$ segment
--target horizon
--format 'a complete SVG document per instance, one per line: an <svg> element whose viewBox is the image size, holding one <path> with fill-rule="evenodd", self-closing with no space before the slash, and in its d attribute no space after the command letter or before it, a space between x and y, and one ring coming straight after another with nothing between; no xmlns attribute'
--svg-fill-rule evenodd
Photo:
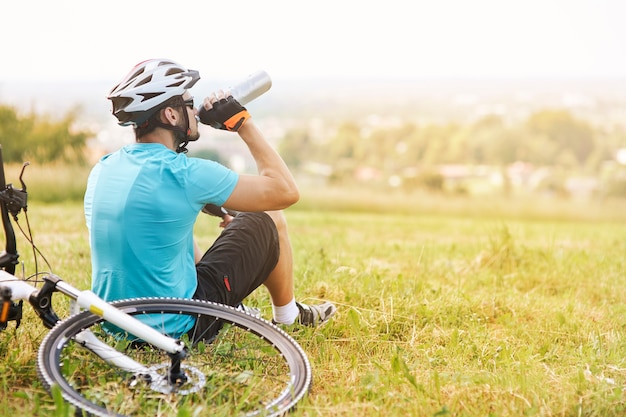
<svg viewBox="0 0 626 417"><path fill-rule="evenodd" d="M439 100L452 99L457 96L472 95L483 99L495 96L527 95L535 98L548 95L587 95L597 99L609 99L619 102L626 102L626 77L510 77L506 78L450 77L393 78L387 77L369 77L365 79L351 79L340 76L322 76L305 78L273 77L272 89L256 102L249 103L253 108L267 103L293 99L300 96L307 101L330 99L334 102L340 101L344 103L352 97L365 97L387 103L400 102L407 99L428 101L435 98ZM104 79L96 81L74 80L59 80L23 82L18 81L10 83L0 81L0 104L6 104L24 111L41 108L54 111L82 105L94 105L109 110L109 103L105 96L115 82ZM202 80L191 91L197 99L216 89L231 85L234 81L225 79Z"/></svg>

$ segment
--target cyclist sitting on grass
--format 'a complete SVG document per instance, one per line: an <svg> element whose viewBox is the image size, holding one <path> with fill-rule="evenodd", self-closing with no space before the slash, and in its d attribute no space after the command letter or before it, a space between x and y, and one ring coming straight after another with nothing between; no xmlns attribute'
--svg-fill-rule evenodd
<svg viewBox="0 0 626 417"><path fill-rule="evenodd" d="M244 107L233 98L219 91L207 97L199 111L195 109L189 89L200 79L198 71L189 70L170 60L156 59L139 63L108 95L120 125L134 127L136 142L103 157L93 168L90 174L84 201L85 216L90 236L92 267L92 290L107 301L138 297L171 297L209 300L243 308L242 300L262 284L269 290L273 308L273 319L275 323L315 326L325 323L336 311L334 304L307 305L295 301L292 256L286 221L282 210L298 201L299 193L291 173L278 153L273 150ZM258 175L241 175L213 161L186 156L187 143L199 140L198 120L216 128L236 132L245 143L257 165ZM204 255L195 243L193 229L197 216L207 203L239 212L224 216L222 232ZM168 323L172 328L180 324Z"/></svg>

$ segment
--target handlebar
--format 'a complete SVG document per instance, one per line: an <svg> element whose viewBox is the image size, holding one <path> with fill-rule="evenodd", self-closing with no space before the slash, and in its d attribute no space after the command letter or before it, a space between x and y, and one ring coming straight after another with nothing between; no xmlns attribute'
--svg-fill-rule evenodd
<svg viewBox="0 0 626 417"><path fill-rule="evenodd" d="M5 236L6 245L4 251L0 253L0 267L13 276L19 257L17 251L15 233L9 215L9 205L13 199L8 194L12 194L6 184L3 158L2 157L2 147L0 144L0 215ZM0 331L6 329L8 321L16 321L16 326L19 326L22 316L22 300L15 304L11 300L11 289L4 287L0 287L1 304L0 315ZM26 200L24 191L24 205Z"/></svg>
<svg viewBox="0 0 626 417"><path fill-rule="evenodd" d="M2 148L0 144L0 215L5 236L6 245L4 250L0 255L0 267L12 274L15 272L15 267L19 256L16 246L16 240L14 231L9 214L11 214L15 219L21 210L27 211L27 197L26 186L22 178L24 173L25 167L29 164L28 162L23 165L19 178L23 189L16 189L10 183L7 186L4 168L4 162L2 156Z"/></svg>
<svg viewBox="0 0 626 417"><path fill-rule="evenodd" d="M18 256L16 245L16 240L14 230L9 215L9 204L12 187L7 187L2 154L2 148L0 144L0 214L6 242L5 249L0 255L0 267L4 268L9 274L14 274Z"/></svg>
<svg viewBox="0 0 626 417"><path fill-rule="evenodd" d="M51 298L56 286L56 278L50 275L45 278L43 287L39 290L21 281L15 281L14 275L19 256L15 233L10 216L16 221L21 210L27 211L27 195L26 186L23 180L24 168L30 164L27 162L23 164L19 177L22 189L18 189L6 183L4 164L2 153L2 148L0 144L0 215L6 243L5 250L0 253L0 284L3 280L12 283L10 287L0 285L0 330L5 330L7 321L16 321L16 326L19 326L22 315L22 301L27 298L47 328L51 328L59 319L52 307ZM11 292L19 290L17 295ZM17 303L11 299L20 299Z"/></svg>

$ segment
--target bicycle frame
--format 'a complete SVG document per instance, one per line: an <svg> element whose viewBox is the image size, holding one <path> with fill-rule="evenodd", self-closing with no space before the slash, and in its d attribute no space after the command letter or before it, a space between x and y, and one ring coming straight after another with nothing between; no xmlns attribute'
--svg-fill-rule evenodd
<svg viewBox="0 0 626 417"><path fill-rule="evenodd" d="M56 291L60 292L76 302L79 307L95 314L133 335L157 347L170 353L180 353L184 348L183 342L163 335L151 327L112 306L89 290L80 291L65 282L55 275L47 275L44 279L46 283L52 284ZM25 281L18 280L15 276L4 271L0 270L0 285L11 290L11 301L27 300L38 300L39 290ZM41 306L37 305L36 310Z"/></svg>
<svg viewBox="0 0 626 417"><path fill-rule="evenodd" d="M6 184L1 145L0 147L0 213L6 240L6 248L0 255L0 318L0 330L5 329L7 321L16 321L19 327L23 301L27 300L39 316L46 327L51 328L60 320L52 308L52 293L59 292L73 300L80 308L87 310L153 346L157 347L168 353L172 360L169 377L171 383L176 383L185 376L180 371L180 362L186 355L186 347L183 341L166 336L135 318L121 311L105 301L89 290L78 290L54 274L47 274L43 279L44 283L41 290L14 275L19 256L17 251L14 231L9 214L16 219L20 211L26 208L27 194L25 185L22 180L25 164L20 175L22 189L14 189L11 184ZM126 371L151 376L153 372L143 365L133 360L97 339L95 335L89 331L83 331L75 340L109 363Z"/></svg>
<svg viewBox="0 0 626 417"><path fill-rule="evenodd" d="M45 282L50 285L55 285L55 289L76 302L78 306L104 318L122 329L175 356L184 355L184 342L167 337L150 327L110 305L90 291L80 291L53 275L44 277ZM137 374L148 375L153 374L148 368L102 342L91 331L84 331L76 338L79 343L109 363L123 370ZM6 311L9 301L27 300L32 303L38 300L39 289L0 269L0 287L10 291L11 296L10 300L4 300L2 312Z"/></svg>

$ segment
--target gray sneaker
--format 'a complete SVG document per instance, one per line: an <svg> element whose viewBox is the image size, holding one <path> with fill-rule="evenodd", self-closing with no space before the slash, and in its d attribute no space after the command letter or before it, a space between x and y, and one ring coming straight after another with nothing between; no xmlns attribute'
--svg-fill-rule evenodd
<svg viewBox="0 0 626 417"><path fill-rule="evenodd" d="M323 325L335 314L337 310L334 304L327 302L317 305L308 305L303 303L295 302L299 310L299 315L297 321L302 325L314 327Z"/></svg>

